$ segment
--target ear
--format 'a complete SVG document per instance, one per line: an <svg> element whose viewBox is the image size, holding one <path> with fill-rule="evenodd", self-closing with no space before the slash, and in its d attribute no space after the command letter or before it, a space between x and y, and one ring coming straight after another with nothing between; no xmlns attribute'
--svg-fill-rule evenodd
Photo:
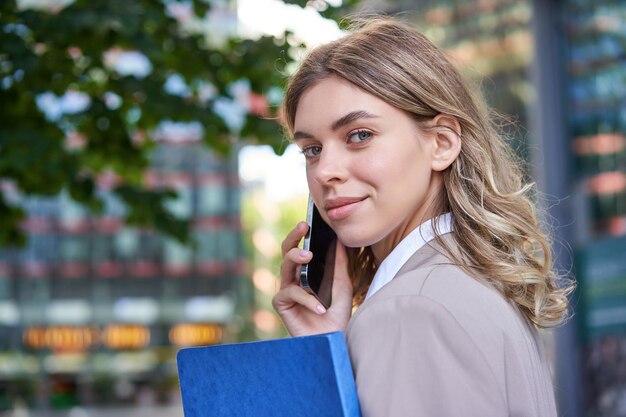
<svg viewBox="0 0 626 417"><path fill-rule="evenodd" d="M432 152L432 162L431 166L434 171L442 171L449 167L457 158L461 149L461 126L457 119L453 116L442 113L436 116L432 121L429 129L434 137L434 146Z"/></svg>

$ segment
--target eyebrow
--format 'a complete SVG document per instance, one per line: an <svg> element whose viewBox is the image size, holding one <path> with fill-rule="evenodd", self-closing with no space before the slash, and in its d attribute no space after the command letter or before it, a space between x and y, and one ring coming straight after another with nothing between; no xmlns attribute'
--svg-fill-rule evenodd
<svg viewBox="0 0 626 417"><path fill-rule="evenodd" d="M349 113L343 116L331 124L331 131L336 131L341 128L357 120L362 119L367 119L378 118L379 116L375 115L363 110L358 110ZM308 133L301 131L296 131L293 138L294 140L303 139L309 139L315 137Z"/></svg>

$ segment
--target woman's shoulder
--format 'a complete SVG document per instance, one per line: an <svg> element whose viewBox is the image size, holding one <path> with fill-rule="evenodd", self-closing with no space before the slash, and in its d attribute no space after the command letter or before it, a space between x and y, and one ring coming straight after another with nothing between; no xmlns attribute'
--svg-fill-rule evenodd
<svg viewBox="0 0 626 417"><path fill-rule="evenodd" d="M376 375L386 372L416 388L415 393L436 385L438 391L447 390L446 398L458 398L469 384L482 386L486 392L485 401L469 396L466 401L474 401L474 408L490 403L498 412L475 415L497 415L514 414L513 410L527 409L527 415L554 415L554 402L549 394L551 389L549 373L543 349L538 345L537 332L523 317L493 286L450 262L444 255L436 254L426 262L417 262L411 267L405 268L388 284L363 303L354 315L348 327L347 339L360 393L380 399L385 388L376 382ZM437 374L446 375L441 381L432 378ZM432 367L433 372L422 372ZM406 385L397 383L394 387Z"/></svg>
<svg viewBox="0 0 626 417"><path fill-rule="evenodd" d="M508 327L507 321L525 321L519 312L491 282L468 268L464 268L452 261L438 241L420 248L403 266L391 281L362 304L354 317L358 316L359 310L365 311L379 304L394 304L399 298L428 299L462 321L466 319L479 320L485 323L494 321ZM452 234L441 235L441 240L450 251L457 252L458 248Z"/></svg>
<svg viewBox="0 0 626 417"><path fill-rule="evenodd" d="M506 301L503 295L487 282L477 277L469 275L467 271L453 264L444 262L426 265L401 273L374 295L363 303L355 313L354 320L369 310L396 310L391 314L396 314L399 319L403 317L402 309L414 304L425 305L436 305L441 312L452 316L462 325L467 321L479 320L485 324L492 322L503 322L506 327L506 321L512 320L517 322L521 317L513 305Z"/></svg>
<svg viewBox="0 0 626 417"><path fill-rule="evenodd" d="M388 297L393 297L403 294L414 294L418 297L427 298L439 305L463 323L464 318L482 321L486 323L512 320L516 322L522 318L515 306L511 303L486 279L477 274L473 274L466 269L448 262L449 263L440 263L425 271L416 270L408 271L394 279L394 287L390 287Z"/></svg>
<svg viewBox="0 0 626 417"><path fill-rule="evenodd" d="M397 276L378 292L364 302L354 314L349 327L359 327L374 331L377 323L386 323L391 322L400 327L418 327L428 332L428 327L443 325L460 329L478 345L488 346L501 345L506 338L510 343L532 346L536 330L526 321L514 305L506 300L504 296L486 280L471 274L465 269L452 263L449 259L440 253L434 252L426 262L418 262L415 267L403 268Z"/></svg>

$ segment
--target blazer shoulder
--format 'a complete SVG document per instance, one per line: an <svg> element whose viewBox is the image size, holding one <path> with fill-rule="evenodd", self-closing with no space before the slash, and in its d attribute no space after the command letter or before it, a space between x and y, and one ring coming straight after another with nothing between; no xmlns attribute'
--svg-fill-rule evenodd
<svg viewBox="0 0 626 417"><path fill-rule="evenodd" d="M415 311L406 311L407 306L414 303L424 305L419 301L425 299L440 307L437 311L444 312L466 331L469 337L486 352L500 348L505 338L524 345L528 345L534 330L514 305L505 299L504 295L484 280L470 275L463 269L451 263L444 256L440 258L433 258L433 262L408 270L397 276L377 293L361 305L352 318L349 324L348 332L360 321L369 321L371 316L386 310L399 323L404 322L410 326L414 319ZM371 323L365 326L372 329Z"/></svg>
<svg viewBox="0 0 626 417"><path fill-rule="evenodd" d="M461 267L452 263L447 257L437 254L431 258L425 263L421 263L412 268L403 267L393 279L370 298L363 303L357 312L383 300L400 296L417 295L427 297L452 309L459 301L466 302L476 299L483 299L502 307L507 304L501 293L485 280L477 276L471 275ZM458 299L459 295L464 295L463 299Z"/></svg>
<svg viewBox="0 0 626 417"><path fill-rule="evenodd" d="M477 274L472 274L465 269L455 264L444 255L433 251L426 262L418 262L411 266L411 259L407 263L391 281L369 299L364 302L358 310L367 310L370 306L391 298L410 295L426 297L443 306L455 316L460 315L471 315L478 314L487 319L506 313L505 316L511 319L518 315L517 310L492 284Z"/></svg>

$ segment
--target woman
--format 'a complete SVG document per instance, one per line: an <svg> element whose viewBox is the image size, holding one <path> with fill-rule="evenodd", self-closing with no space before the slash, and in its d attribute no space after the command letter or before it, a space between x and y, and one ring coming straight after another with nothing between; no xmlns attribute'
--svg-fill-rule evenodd
<svg viewBox="0 0 626 417"><path fill-rule="evenodd" d="M338 235L332 306L327 310L297 284L298 267L316 255L297 248L308 227L301 221L284 240L280 290L272 302L292 336L345 330L363 416L534 416L556 416L556 410L550 372L536 329L560 324L566 313L568 288L559 288L551 268L550 242L537 224L535 209L528 195L532 185L524 185L519 163L498 134L483 105L470 92L442 51L409 26L385 18L368 22L347 36L312 51L289 81L283 108L283 123L306 158L307 184L318 209Z"/></svg>

